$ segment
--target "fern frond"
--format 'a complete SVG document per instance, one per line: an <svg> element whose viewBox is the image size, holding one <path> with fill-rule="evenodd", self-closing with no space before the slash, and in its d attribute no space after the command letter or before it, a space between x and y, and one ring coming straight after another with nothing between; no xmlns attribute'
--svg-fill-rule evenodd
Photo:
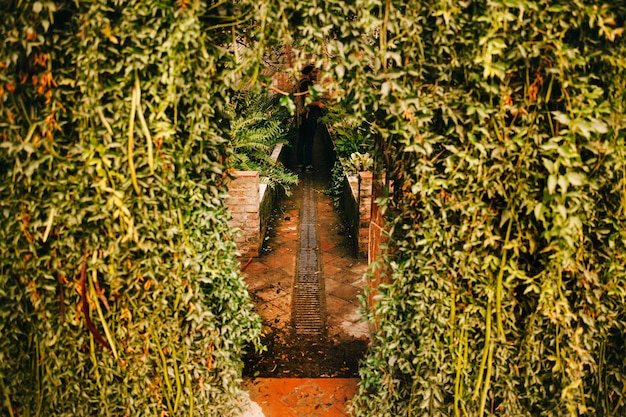
<svg viewBox="0 0 626 417"><path fill-rule="evenodd" d="M280 183L288 194L291 186L299 181L297 175L289 171L281 164L271 160L271 152L278 143L288 143L288 131L285 127L287 117L286 113L282 111L278 101L264 94L251 92L242 95L229 106L226 110L230 120L230 143L233 154L230 159L230 164L235 168L241 170L257 170L261 176L266 177L270 188Z"/></svg>

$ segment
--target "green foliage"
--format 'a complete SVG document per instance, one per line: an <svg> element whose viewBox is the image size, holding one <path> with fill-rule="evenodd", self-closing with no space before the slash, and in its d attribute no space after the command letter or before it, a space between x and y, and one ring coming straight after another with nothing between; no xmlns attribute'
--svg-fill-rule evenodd
<svg viewBox="0 0 626 417"><path fill-rule="evenodd" d="M371 171L373 167L373 159L369 153L362 154L358 152L354 152L346 159L344 164L347 171L354 174L365 171Z"/></svg>
<svg viewBox="0 0 626 417"><path fill-rule="evenodd" d="M565 416L576 415L623 415L626 366L622 353L624 340L626 280L624 267L625 227L624 69L624 6L577 2L527 1L434 2L359 2L352 31L371 35L372 47L362 44L343 27L342 45L333 45L342 58L347 102L380 134L377 152L394 187L382 201L391 239L384 260L389 267L389 279L368 316L381 324L361 371L363 381L355 405L356 416L449 415Z"/></svg>
<svg viewBox="0 0 626 417"><path fill-rule="evenodd" d="M335 206L339 207L341 195L344 191L344 184L346 173L356 174L360 171L368 171L373 169L374 161L369 152L374 152L374 141L372 133L367 123L357 115L350 115L346 108L346 102L340 101L326 107L325 115L320 118L320 123L324 123L327 128L332 139L334 151L337 159L331 171L331 183L326 193L332 198Z"/></svg>
<svg viewBox="0 0 626 417"><path fill-rule="evenodd" d="M390 236L389 249L383 261L389 266L391 283L382 288L369 318L380 323L374 345L363 364L361 390L353 408L357 416L442 415L624 415L623 395L626 370L623 354L625 276L624 79L625 72L623 27L626 15L623 3L531 1L428 2L363 0L351 5L331 0L322 6L307 1L295 11L310 43L327 36L323 51L334 59L324 69L334 74L346 108L366 122L378 136L376 156L393 185L383 203Z"/></svg>
<svg viewBox="0 0 626 417"><path fill-rule="evenodd" d="M331 182L327 190L322 191L331 197L335 207L340 208L340 204L342 195L345 191L344 184L346 180L346 174L353 175L358 175L359 172L368 171L372 171L374 159L368 153L362 154L355 152L348 159L342 158L337 158L331 171Z"/></svg>
<svg viewBox="0 0 626 417"><path fill-rule="evenodd" d="M368 125L355 115L350 115L346 110L342 101L326 108L327 110L324 116L320 118L320 123L324 123L332 133L334 149L337 157L348 158L355 153L367 153L373 151L373 138Z"/></svg>
<svg viewBox="0 0 626 417"><path fill-rule="evenodd" d="M270 186L280 185L289 193L291 185L297 184L298 177L283 166L281 162L272 159L271 154L277 144L289 144L289 128L284 124L288 123L289 117L287 110L281 107L277 96L268 96L266 92L245 92L228 108L228 113L231 120L230 129L230 141L233 151L230 162L235 169L259 171L260 175L266 178Z"/></svg>
<svg viewBox="0 0 626 417"><path fill-rule="evenodd" d="M381 324L361 369L362 385L354 406L355 416L518 416L623 415L626 372L623 349L626 326L625 216L626 196L624 133L626 53L623 33L626 9L623 3L505 0L455 1L306 0L297 2L180 2L176 5L147 0L131 2L12 1L0 14L2 113L0 269L0 385L4 411L45 415L152 415L195 410L213 416L232 412L243 346L258 339L258 326L234 260L222 203L224 174L222 162L227 156L226 103L236 87L258 83L263 55L278 44L288 44L293 75L312 58L332 80L322 87L334 94L359 127L376 139L375 165L393 185L382 200L390 240L383 261L388 266L390 283L382 287L368 318ZM225 45L244 38L251 48L229 52ZM84 310L89 312L94 330L86 327ZM347 156L357 150L347 141ZM101 289L110 308L97 296Z"/></svg>
<svg viewBox="0 0 626 417"><path fill-rule="evenodd" d="M327 189L320 191L330 197L333 202L333 204L336 208L340 208L341 202L342 193L344 192L344 183L346 179L345 175L346 175L342 162L338 159L336 159L331 170L331 180L329 185Z"/></svg>
<svg viewBox="0 0 626 417"><path fill-rule="evenodd" d="M74 416L113 415L194 415L226 416L237 414L243 352L252 344L259 348L260 320L252 310L249 296L239 270L223 204L226 176L222 162L228 155L227 126L220 124L234 81L241 78L242 68L218 73L217 68L236 67L233 58L223 46L231 39L225 31L210 28L229 19L213 6L145 0L124 2L45 2L13 1L0 12L0 32L5 46L0 51L0 136L0 214L3 226L0 231L0 414ZM253 56L242 60L253 67Z"/></svg>

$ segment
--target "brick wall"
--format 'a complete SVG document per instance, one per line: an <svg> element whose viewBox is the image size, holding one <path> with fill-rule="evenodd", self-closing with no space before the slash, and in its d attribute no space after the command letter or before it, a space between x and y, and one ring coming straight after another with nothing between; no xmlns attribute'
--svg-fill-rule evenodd
<svg viewBox="0 0 626 417"><path fill-rule="evenodd" d="M367 257L369 252L370 228L372 204L373 176L372 172L361 172L357 175L346 175L341 202L345 216L355 240L357 255L361 257Z"/></svg>
<svg viewBox="0 0 626 417"><path fill-rule="evenodd" d="M367 292L367 302L369 311L374 311L377 303L378 288L384 283L390 283L390 274L389 265L379 262L382 252L381 246L387 241L387 236L384 232L385 228L381 207L376 204L376 198L383 196L382 182L374 181L372 189L372 204L369 243L368 263L370 266L367 276L367 284L370 291ZM375 317L374 321L370 321L370 329L373 334L379 329L380 317Z"/></svg>
<svg viewBox="0 0 626 417"><path fill-rule="evenodd" d="M260 177L258 171L236 171L234 177L229 186L229 196L226 200L226 205L231 214L230 227L239 231L235 234L235 242L242 257L258 257L262 248L265 236L274 206L280 197L280 186L270 188ZM277 144L269 158L276 162L283 156L283 144Z"/></svg>
<svg viewBox="0 0 626 417"><path fill-rule="evenodd" d="M373 176L373 172L359 172L359 196L358 200L359 210L359 221L357 245L357 251L360 256L368 256L369 249L370 231L369 233L372 211L372 198Z"/></svg>
<svg viewBox="0 0 626 417"><path fill-rule="evenodd" d="M346 222L350 230L350 234L354 237L354 242L357 247L359 221L358 192L358 176L347 174L343 182L343 188L341 193L340 202L341 207Z"/></svg>
<svg viewBox="0 0 626 417"><path fill-rule="evenodd" d="M261 230L260 211L260 184L259 173L256 171L235 171L235 177L231 182L229 188L229 196L226 200L226 204L230 211L231 215L230 226L235 229L239 229L239 232L235 234L235 240L241 256L250 257L258 257L261 248L262 238L260 235Z"/></svg>
<svg viewBox="0 0 626 417"><path fill-rule="evenodd" d="M272 75L272 85L276 88L282 91L290 92L294 89L296 82L291 77L289 73L283 72L277 72Z"/></svg>

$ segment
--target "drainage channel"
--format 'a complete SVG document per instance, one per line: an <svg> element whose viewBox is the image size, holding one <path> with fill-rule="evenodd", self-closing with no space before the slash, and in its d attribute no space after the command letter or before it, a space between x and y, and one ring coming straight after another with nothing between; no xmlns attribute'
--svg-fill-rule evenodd
<svg viewBox="0 0 626 417"><path fill-rule="evenodd" d="M324 329L323 310L324 306L323 291L323 284L320 269L319 249L317 244L316 221L316 197L315 192L310 175L301 178L302 183L303 195L300 217L300 237L297 261L297 274L294 283L292 317L295 334L310 336L322 335Z"/></svg>

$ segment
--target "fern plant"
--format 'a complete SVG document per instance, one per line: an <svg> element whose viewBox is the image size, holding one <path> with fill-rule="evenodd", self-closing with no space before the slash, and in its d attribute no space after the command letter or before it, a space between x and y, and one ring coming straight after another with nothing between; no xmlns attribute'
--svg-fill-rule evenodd
<svg viewBox="0 0 626 417"><path fill-rule="evenodd" d="M345 103L340 102L327 106L325 115L319 120L333 131L334 150L339 157L349 158L354 153L368 153L373 151L373 145L372 132L368 124L361 119L357 117L345 108Z"/></svg>
<svg viewBox="0 0 626 417"><path fill-rule="evenodd" d="M291 186L297 184L298 180L297 175L286 168L280 161L272 159L271 154L276 145L288 143L289 130L285 124L288 116L279 104L278 99L259 92L245 92L229 106L227 111L231 120L230 127L230 139L233 152L229 163L232 167L239 170L250 170L259 171L260 176L264 177L270 187L274 187L278 184L282 186L287 194L291 191Z"/></svg>

